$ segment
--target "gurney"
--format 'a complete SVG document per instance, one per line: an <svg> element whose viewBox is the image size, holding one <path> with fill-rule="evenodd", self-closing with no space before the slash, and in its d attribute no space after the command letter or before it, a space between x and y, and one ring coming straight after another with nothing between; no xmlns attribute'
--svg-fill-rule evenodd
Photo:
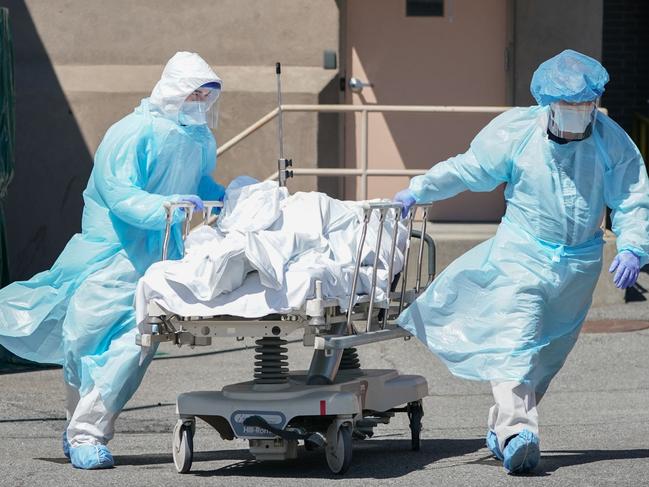
<svg viewBox="0 0 649 487"><path fill-rule="evenodd" d="M426 232L429 205L415 205L406 217L407 238L403 268L397 270L394 265L401 206L391 202L362 202L363 220L350 292L345 304L324 295L322 283L316 280L309 297L296 309L253 318L224 315L185 316L167 308L154 299L146 303L146 318L141 323L138 344L147 348L165 342L181 346L210 346L215 338L256 338L256 354L250 381L225 386L221 391L182 392L177 399L178 420L173 430L173 460L178 472L185 473L191 470L196 417L215 428L223 439L230 440L237 438L248 440L251 454L258 460L279 460L297 458L299 442L307 449L323 448L328 466L333 474L342 474L349 468L352 457L352 441L371 437L376 426L388 423L397 412L408 414L412 450L419 450L423 411L422 400L429 393L426 379L417 375L404 375L393 369L362 369L356 346L396 339L409 339L410 335L396 324L396 317L432 282L435 272L435 245ZM361 263L361 255L371 221L378 222L376 245L369 293L357 293ZM287 336L302 331L304 346L314 348L309 370L290 371L286 346ZM388 218L393 218L387 288L377 294L377 273L384 229ZM174 211L185 208L184 238L189 234L193 205L184 203L166 203L167 221L162 259L166 261ZM213 209L223 206L221 202L205 202L202 225L214 224ZM409 284L409 264L413 259L415 273L414 284ZM415 230L415 213L419 207L422 213L421 225ZM427 275L422 277L422 270L425 255L427 259ZM414 239L419 241L416 260L414 255Z"/></svg>

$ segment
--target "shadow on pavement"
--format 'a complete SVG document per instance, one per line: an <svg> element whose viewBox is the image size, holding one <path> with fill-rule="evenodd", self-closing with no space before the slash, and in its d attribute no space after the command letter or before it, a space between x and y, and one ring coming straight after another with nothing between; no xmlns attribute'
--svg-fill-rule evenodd
<svg viewBox="0 0 649 487"><path fill-rule="evenodd" d="M410 451L410 440L371 440L355 443L351 469L342 477L335 476L328 470L323 449L309 452L300 447L298 459L274 462L258 462L253 460L247 449L220 450L195 452L192 469L187 475L201 477L246 477L331 479L336 478L354 479L365 478L377 479L402 477L414 471L421 470L441 460L457 458L458 462L450 465L445 462L444 469L466 463L487 465L502 468L502 463L489 455L471 462L461 461L462 456L474 453L484 448L484 441L480 439L441 439L422 441L422 449L418 452ZM569 450L544 452L539 466L536 471L521 477L549 477L560 468L580 465L602 461L638 459L649 459L649 449L630 450ZM171 454L115 455L116 466L144 466L167 465L173 470L173 459ZM201 462L234 461L230 465L212 470L202 469ZM64 465L70 461L62 457L34 459Z"/></svg>
<svg viewBox="0 0 649 487"><path fill-rule="evenodd" d="M630 450L573 450L543 451L540 465L535 473L538 476L546 475L555 472L558 468L580 465L602 461L638 459L649 459L649 449L634 449Z"/></svg>
<svg viewBox="0 0 649 487"><path fill-rule="evenodd" d="M467 439L457 440L441 439L439 440L423 440L421 450L417 452L410 451L410 440L369 440L355 443L352 464L349 471L341 478L349 479L356 478L395 478L404 476L414 471L423 469L438 460L450 457L458 457L475 452L484 447L484 439ZM201 477L224 477L231 476L248 477L295 478L320 478L329 479L338 477L331 473L327 466L323 449L309 452L300 449L298 459L278 462L258 462L252 459L247 451L244 451L244 460L215 470L200 470L200 466L194 465L189 474Z"/></svg>
<svg viewBox="0 0 649 487"><path fill-rule="evenodd" d="M114 455L116 467L125 466L143 466L169 464L173 466L173 459L171 454L140 454L138 455ZM249 459L250 455L248 450L242 449L237 450L225 450L196 452L193 459L194 463L198 462L226 460L240 461ZM48 461L46 462L61 464L70 464L69 460L63 456L54 458L35 458L35 460Z"/></svg>

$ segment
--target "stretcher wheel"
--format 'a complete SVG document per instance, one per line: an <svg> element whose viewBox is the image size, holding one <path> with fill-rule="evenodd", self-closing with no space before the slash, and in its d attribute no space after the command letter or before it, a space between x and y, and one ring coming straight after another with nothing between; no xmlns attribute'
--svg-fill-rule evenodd
<svg viewBox="0 0 649 487"><path fill-rule="evenodd" d="M424 414L421 400L409 403L408 402L407 411L409 421L409 425L411 432L411 449L414 451L420 451L421 443L420 435L422 427L422 419Z"/></svg>
<svg viewBox="0 0 649 487"><path fill-rule="evenodd" d="M193 422L190 422L179 420L174 427L173 436L173 445L172 449L174 464L178 473L186 473L190 471L192 465L193 455L193 441L194 427Z"/></svg>
<svg viewBox="0 0 649 487"><path fill-rule="evenodd" d="M327 463L332 473L337 474L343 474L350 468L352 457L352 428L350 424L346 423L339 426L334 421L327 431L327 444L325 452Z"/></svg>

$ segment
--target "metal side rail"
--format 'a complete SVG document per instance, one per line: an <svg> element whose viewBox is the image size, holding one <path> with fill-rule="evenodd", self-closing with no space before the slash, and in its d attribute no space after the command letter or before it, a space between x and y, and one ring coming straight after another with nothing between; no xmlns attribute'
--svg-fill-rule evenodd
<svg viewBox="0 0 649 487"><path fill-rule="evenodd" d="M317 350L340 350L378 342L402 338L407 338L411 336L409 332L399 327L385 329L363 333L358 335L336 336L315 336L314 348Z"/></svg>

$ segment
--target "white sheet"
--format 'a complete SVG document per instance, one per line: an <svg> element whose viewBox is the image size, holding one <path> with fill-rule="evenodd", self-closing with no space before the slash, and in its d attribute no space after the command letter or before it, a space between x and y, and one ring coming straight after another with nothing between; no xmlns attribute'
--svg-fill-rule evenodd
<svg viewBox="0 0 649 487"><path fill-rule="evenodd" d="M165 309L183 316L204 316L227 315L252 318L274 313L284 313L301 308L305 300L314 297L315 280L322 280L324 297L338 300L343 308L347 308L356 253L361 235L363 212L358 203L335 200L321 193L297 193L291 196L274 182L265 182L227 191L222 214L215 228L201 227L192 232L186 240L186 254L182 260L160 262L153 265L139 282L136 295L136 311L138 323L146 317L146 303L153 300ZM363 263L357 293L364 294L369 292L378 225L376 211L371 221L363 251ZM387 219L382 240L377 285L377 299L382 299L387 288L387 272L393 225L392 215ZM406 228L400 224L394 268L395 273L401 270L406 240Z"/></svg>

